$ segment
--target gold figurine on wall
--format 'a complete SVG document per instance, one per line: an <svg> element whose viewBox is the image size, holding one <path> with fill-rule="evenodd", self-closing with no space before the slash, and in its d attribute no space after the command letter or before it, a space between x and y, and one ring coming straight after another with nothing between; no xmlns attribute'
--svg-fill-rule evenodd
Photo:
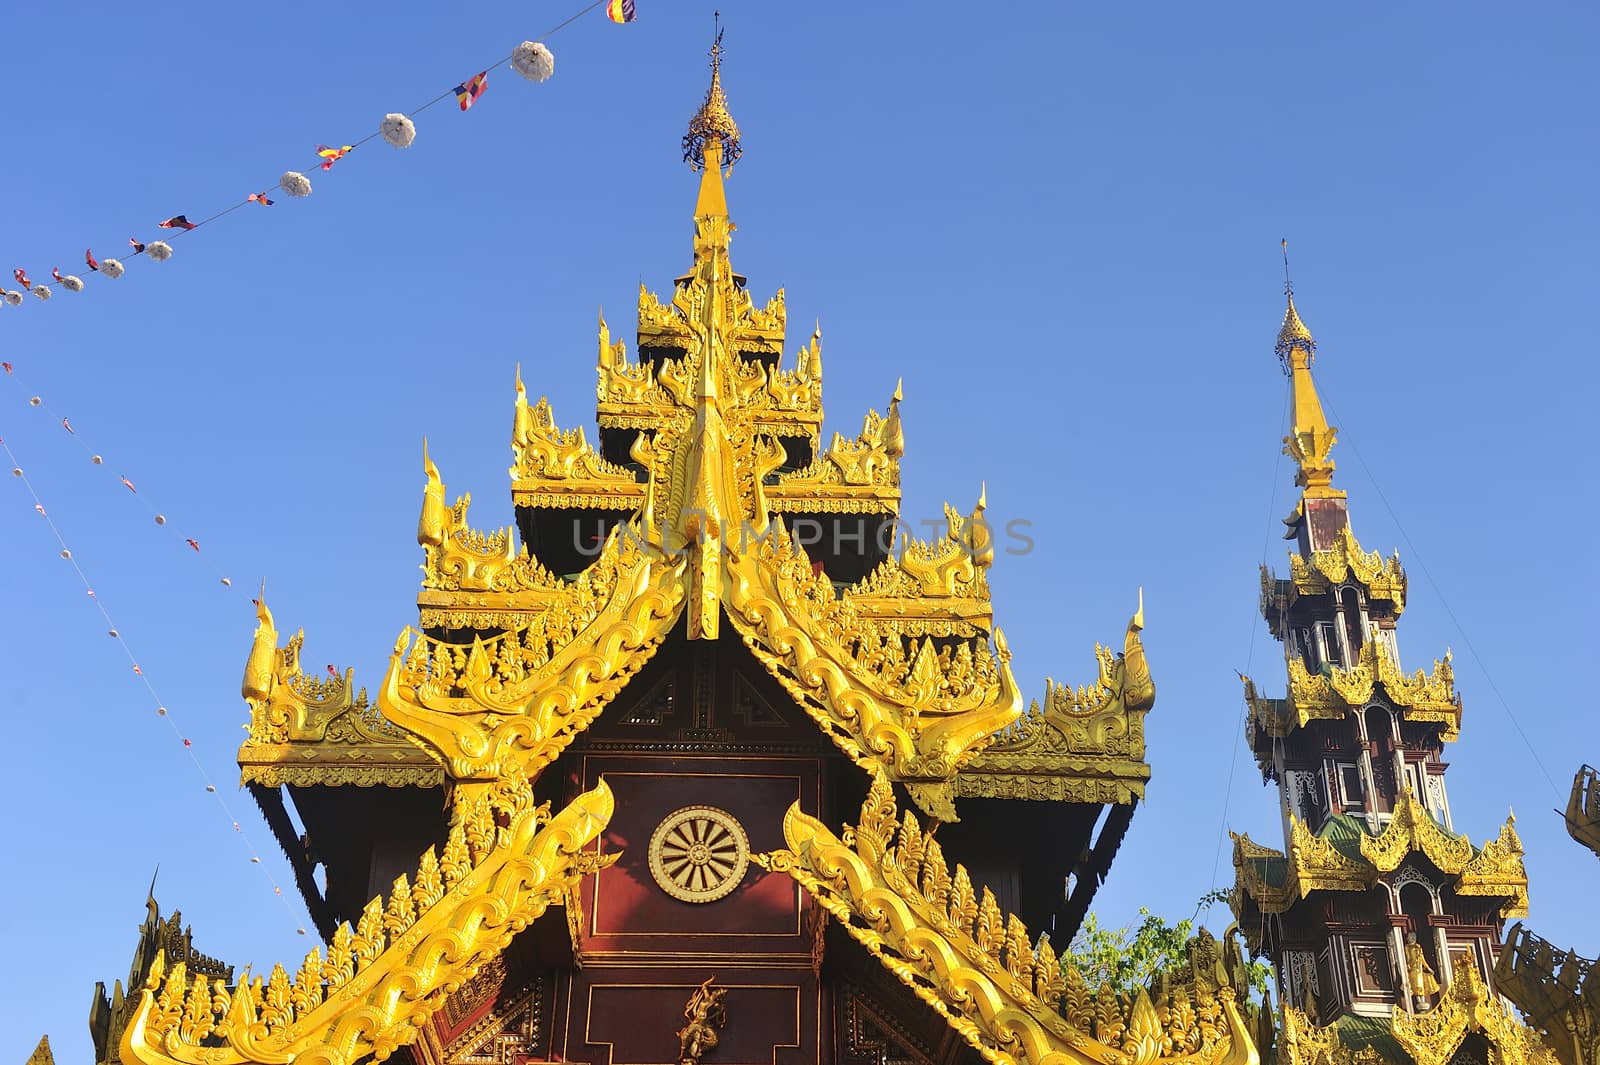
<svg viewBox="0 0 1600 1065"><path fill-rule="evenodd" d="M712 976L697 988L683 1010L687 1023L677 1034L679 1041L679 1065L699 1065L702 1056L717 1046L719 1041L718 1031L726 1024L726 1014L723 1001L728 989L712 987L716 976Z"/></svg>

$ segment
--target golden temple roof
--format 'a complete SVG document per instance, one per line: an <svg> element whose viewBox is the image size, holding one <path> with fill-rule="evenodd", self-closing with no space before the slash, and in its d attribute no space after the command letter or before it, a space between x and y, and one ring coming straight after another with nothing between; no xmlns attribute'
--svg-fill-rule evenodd
<svg viewBox="0 0 1600 1065"><path fill-rule="evenodd" d="M787 370L780 366L786 318L782 295L757 308L732 266L724 171L740 150L720 82L720 40L713 50L712 87L684 145L701 170L694 220L693 263L665 303L641 291L636 363L600 322L599 441L557 427L547 400L530 403L518 370L513 431L512 500L520 519L561 518L564 511L606 512L610 523L596 554L574 573L553 573L511 526L481 532L468 525L469 493L449 504L442 474L424 446L419 626L402 629L373 701L349 671L324 678L300 670L301 634L282 643L264 600L241 687L252 718L238 761L250 785L446 786L451 824L446 844L309 956L294 979L280 966L224 989L179 966L153 972L122 1045L129 1065L215 1065L295 1059L345 1065L407 1044L433 1008L549 906L563 904L575 876L598 869L592 843L612 812L603 784L554 816L532 805L530 784L602 714L670 636L738 640L845 756L872 776L874 796L899 783L933 819L956 820L955 800L975 795L1131 805L1144 794L1144 719L1156 694L1142 643L1143 604L1128 625L1120 654L1096 647L1097 678L1080 688L1052 684L1028 718L990 599L988 572L996 560L983 489L969 514L947 504L943 535L902 542L857 582L834 581L792 530L790 515L898 515L905 436L898 383L883 412L868 411L860 435L822 442L820 328ZM1161 1056L1147 998L1121 1012L1142 1042L1084 1050L1054 1002L1065 990L1055 953L1025 943L1026 929L979 903L968 884L959 945L1005 963L1013 978L985 993L989 1004L1039 1013L1039 1035L1023 1054L998 1049L995 1062L1141 1064L1160 1058L1203 1065L1257 1065L1238 1001L1209 975L1196 983L1212 1019L1196 1052ZM1000 1013L962 1022L936 997L923 997L975 1046L1003 1046ZM414 962L449 939L446 962ZM792 460L786 440L811 447Z"/></svg>

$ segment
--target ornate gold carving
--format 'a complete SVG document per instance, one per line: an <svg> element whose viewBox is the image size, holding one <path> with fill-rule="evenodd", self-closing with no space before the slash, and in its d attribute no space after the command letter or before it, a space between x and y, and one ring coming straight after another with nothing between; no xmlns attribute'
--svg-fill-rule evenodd
<svg viewBox="0 0 1600 1065"><path fill-rule="evenodd" d="M1397 552L1386 561L1378 551L1365 552L1347 524L1340 528L1333 546L1327 550L1314 552L1309 560L1298 554L1290 554L1290 579L1297 593L1302 595L1323 594L1352 578L1365 588L1370 599L1392 602L1397 614L1404 610L1407 587L1407 579Z"/></svg>
<svg viewBox="0 0 1600 1065"><path fill-rule="evenodd" d="M1131 803L1142 797L1150 771L1145 759L1144 718L1155 699L1142 644L1143 610L1141 606L1128 625L1122 653L1114 655L1110 649L1097 644L1098 675L1093 683L1073 688L1047 680L1043 708L1036 700L1027 714L999 733L957 776L957 794L963 797L1001 797L1096 803Z"/></svg>
<svg viewBox="0 0 1600 1065"><path fill-rule="evenodd" d="M700 903L712 902L731 893L742 881L749 863L748 839L743 828L731 814L711 806L692 805L670 813L654 830L648 845L649 868L658 886L670 896L685 902Z"/></svg>
<svg viewBox="0 0 1600 1065"><path fill-rule="evenodd" d="M851 758L864 765L882 765L896 780L937 782L948 779L1000 730L1018 717L1022 700L1009 669L1009 650L997 629L992 652L985 639L973 639L938 648L928 639L917 641L862 619L848 596L840 597L779 523L754 549L730 559L726 604L733 623L757 657Z"/></svg>
<svg viewBox="0 0 1600 1065"><path fill-rule="evenodd" d="M370 706L365 688L355 691L352 669L325 677L309 675L299 668L304 633L301 629L280 648L274 622L263 596L257 603L258 622L240 691L250 708L249 735L237 752L242 784L278 785L436 786L442 782L443 772L438 760Z"/></svg>
<svg viewBox="0 0 1600 1065"><path fill-rule="evenodd" d="M1465 837L1451 835L1436 822L1413 793L1407 791L1399 801L1384 831L1377 837L1361 836L1360 845L1361 855L1381 872L1388 873L1396 869L1410 852L1419 851L1444 873L1459 874L1473 858L1473 846Z"/></svg>
<svg viewBox="0 0 1600 1065"><path fill-rule="evenodd" d="M355 928L342 924L325 948L313 948L293 981L281 964L266 977L246 974L236 988L189 973L181 962L168 971L160 955L143 990L138 1012L122 1036L121 1055L131 1065L235 1065L246 1062L348 1065L370 1055L377 1062L416 1039L420 1027L453 991L502 951L515 935L552 905L561 905L579 877L597 865L582 849L599 836L612 814L613 798L603 782L551 818L548 805L535 807L527 780L507 779L457 805L455 824L442 851L425 851L415 878L399 877L389 898L369 902Z"/></svg>
<svg viewBox="0 0 1600 1065"><path fill-rule="evenodd" d="M1391 1020L1391 1034L1417 1065L1447 1065L1469 1032L1479 1032L1495 1048L1495 1065L1556 1065L1555 1057L1534 1032L1519 1021L1495 995L1490 994L1474 966L1465 966L1456 974L1438 1004L1425 1013L1411 1013L1395 1006Z"/></svg>
<svg viewBox="0 0 1600 1065"><path fill-rule="evenodd" d="M398 639L378 701L383 714L440 753L452 778L483 780L515 772L530 777L556 757L591 721L651 655L675 622L683 602L682 566L657 562L641 550L637 532L614 531L594 564L561 590L561 595L522 628L465 646L442 642L407 628Z"/></svg>
<svg viewBox="0 0 1600 1065"><path fill-rule="evenodd" d="M1486 896L1507 899L1500 912L1502 917L1522 917L1528 914L1528 880L1523 861L1524 848L1514 828L1515 817L1509 815L1498 836L1487 843L1462 869L1457 885L1457 893L1461 895Z"/></svg>
<svg viewBox="0 0 1600 1065"><path fill-rule="evenodd" d="M1543 1039L1563 1065L1591 1065L1600 1060L1600 974L1600 963L1578 956L1573 950L1559 951L1547 941L1521 926L1520 922L1509 928L1495 967L1495 989L1509 999L1542 1030Z"/></svg>
<svg viewBox="0 0 1600 1065"><path fill-rule="evenodd" d="M724 1000L728 989L713 986L715 979L714 975L698 987L684 1007L685 1026L676 1032L679 1042L679 1065L700 1065L701 1058L715 1048L719 1041L719 1032L726 1024L726 1010Z"/></svg>
<svg viewBox="0 0 1600 1065"><path fill-rule="evenodd" d="M1527 913L1527 877L1522 861L1522 846L1509 819L1498 837L1477 852L1466 838L1452 835L1436 823L1414 794L1407 793L1397 806L1382 834L1375 837L1363 834L1358 841L1360 859L1344 853L1327 840L1315 836L1294 814L1289 814L1290 840L1289 855L1256 844L1246 836L1233 835L1236 888L1251 898L1263 913L1283 913L1297 900L1317 890L1360 891L1368 889L1381 875L1395 872L1412 852L1420 852L1443 873L1456 878L1456 893L1503 899L1502 916L1520 916ZM1280 876L1268 874L1276 863L1282 863Z"/></svg>
<svg viewBox="0 0 1600 1065"><path fill-rule="evenodd" d="M1575 775L1565 815L1565 822L1570 836L1600 857L1600 772L1585 764Z"/></svg>
<svg viewBox="0 0 1600 1065"><path fill-rule="evenodd" d="M1288 678L1288 699L1273 699L1260 697L1251 678L1243 677L1252 724L1272 736L1285 736L1312 720L1339 720L1373 700L1378 687L1406 721L1442 724L1441 739L1448 742L1458 739L1462 705L1455 691L1451 654L1435 661L1432 674L1419 670L1412 674L1403 673L1381 640L1369 639L1363 645L1356 665L1349 669L1332 668L1326 673L1313 674L1298 655L1286 654Z"/></svg>
<svg viewBox="0 0 1600 1065"><path fill-rule="evenodd" d="M1328 425L1310 370L1314 357L1315 343L1300 319L1290 296L1276 350L1291 380L1292 402L1291 434L1284 438L1284 453L1293 459L1297 464L1296 484L1302 487L1306 498L1341 498L1345 493L1330 487L1335 465L1329 455L1337 437L1337 429Z"/></svg>
<svg viewBox="0 0 1600 1065"><path fill-rule="evenodd" d="M886 776L876 773L856 825L837 836L794 804L783 820L787 849L754 857L764 868L789 874L857 940L983 1056L999 1065L1060 1065L1093 1062L1103 1065L1150 1065L1156 1061L1254 1065L1260 1060L1235 989L1243 964L1235 948L1224 955L1207 935L1191 944L1190 965L1155 1001L1142 990L1125 1003L1106 990L1092 995L1075 968L1062 966L1046 934L1034 942L1020 919L1002 912L989 889L976 890L965 867L949 870L937 841L908 810L900 826L891 786Z"/></svg>
<svg viewBox="0 0 1600 1065"><path fill-rule="evenodd" d="M829 447L808 468L780 475L768 492L769 502L775 512L817 512L819 500L848 501L865 508L865 512L897 513L899 497L899 461L905 447L899 407L901 391L898 386L885 415L869 409L860 434L853 441L836 432Z"/></svg>

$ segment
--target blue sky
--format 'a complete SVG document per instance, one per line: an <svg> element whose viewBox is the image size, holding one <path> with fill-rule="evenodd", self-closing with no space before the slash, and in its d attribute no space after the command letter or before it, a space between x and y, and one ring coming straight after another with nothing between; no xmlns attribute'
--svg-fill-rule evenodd
<svg viewBox="0 0 1600 1065"><path fill-rule="evenodd" d="M1281 654L1256 615L1257 563L1286 567L1278 520L1292 504L1288 463L1277 459L1285 385L1271 350L1282 312L1279 237L1290 239L1299 307L1319 343L1318 379L1343 441L1335 454L1363 544L1402 552L1413 578L1400 649L1412 669L1454 647L1467 718L1448 776L1456 825L1481 843L1514 805L1528 854L1535 929L1595 957L1594 858L1567 839L1554 813L1574 768L1600 759L1585 671L1596 643L1592 445L1598 162L1593 123L1600 19L1592 5L1403 5L765 4L720 0L729 35L725 81L747 150L728 186L738 265L760 297L786 284L794 347L822 319L829 428L851 432L905 377L906 515L935 517L946 497L965 510L987 480L991 517L1031 521L1036 550L996 562L993 595L1025 688L1091 677L1093 641L1116 641L1142 584L1159 700L1147 723L1154 780L1100 899L1105 918L1124 920L1142 904L1178 917L1232 872L1216 844L1223 823L1275 842L1276 808L1240 742L1238 669L1281 691ZM408 151L371 142L315 181L311 198L244 210L175 243L173 260L0 312L0 352L25 384L0 379L0 433L13 448L153 681L282 883L288 877L232 766L246 711L235 693L253 625L246 591L265 575L280 628L307 627L307 662L350 665L375 684L396 631L414 618L421 435L481 526L510 521L505 475L515 362L564 425L592 424L596 306L629 341L638 282L660 289L687 265L694 183L676 144L703 91L711 6L641 0L637 24L613 28L597 11L554 38L556 77L535 87L500 68L474 110L431 109ZM196 219L313 162L315 143L347 143L476 71L579 5L105 4L10 8L0 53L11 95L0 137L10 176L0 206L0 267L64 271L181 211ZM23 489L12 477L0 492L3 791L13 869L0 888L12 960L0 969L0 1060L20 1060L47 1031L62 1062L85 1060L91 983L124 975L153 865L161 901L194 923L199 948L240 964L295 960L307 948L111 641ZM25 397L38 393L108 460L100 469Z"/></svg>

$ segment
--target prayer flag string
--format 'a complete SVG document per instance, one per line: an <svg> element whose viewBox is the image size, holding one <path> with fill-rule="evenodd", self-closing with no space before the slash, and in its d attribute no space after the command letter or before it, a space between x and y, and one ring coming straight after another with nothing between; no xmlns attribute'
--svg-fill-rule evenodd
<svg viewBox="0 0 1600 1065"><path fill-rule="evenodd" d="M292 920L295 915L281 887L261 858L251 838L223 795L215 785L195 749L194 745L160 696L152 680L91 582L78 557L70 548L66 537L45 506L35 486L22 467L9 442L0 436L0 446L10 461L12 474L25 488L32 500L34 510L47 524L60 549L60 557L71 566L106 626L108 635L116 641L126 656L132 671L146 691L156 715L166 721L198 774L207 794L211 795L234 832L241 840L251 863L259 868ZM305 926L297 924L297 934L306 935Z"/></svg>
<svg viewBox="0 0 1600 1065"><path fill-rule="evenodd" d="M554 56L543 42L593 10L609 3L607 14L611 22L633 21L634 0L626 0L627 19L619 18L621 0L594 0L536 38L521 43L509 54L410 111L386 114L376 130L347 144L315 146L316 167L328 172L343 158L378 136L396 148L410 147L416 136L415 117L445 99L455 98L464 113L485 94L489 72L505 63L529 82L542 83L554 74ZM173 230L172 238L188 235L251 203L271 207L277 202L272 193L280 191L290 198L304 198L312 193L312 183L304 173L288 169L273 184L192 222L184 212L155 223L158 228ZM114 280L124 275L128 264L142 256L158 263L171 258L174 248L166 239L143 242L130 236L128 263L112 257L97 258L90 244L83 253L86 274ZM44 303L55 294L52 285L32 280L26 267L15 267L12 274L17 290L0 285L0 306L19 307L29 293ZM86 285L82 275L60 273L59 265L52 265L49 278L70 293L84 292Z"/></svg>

